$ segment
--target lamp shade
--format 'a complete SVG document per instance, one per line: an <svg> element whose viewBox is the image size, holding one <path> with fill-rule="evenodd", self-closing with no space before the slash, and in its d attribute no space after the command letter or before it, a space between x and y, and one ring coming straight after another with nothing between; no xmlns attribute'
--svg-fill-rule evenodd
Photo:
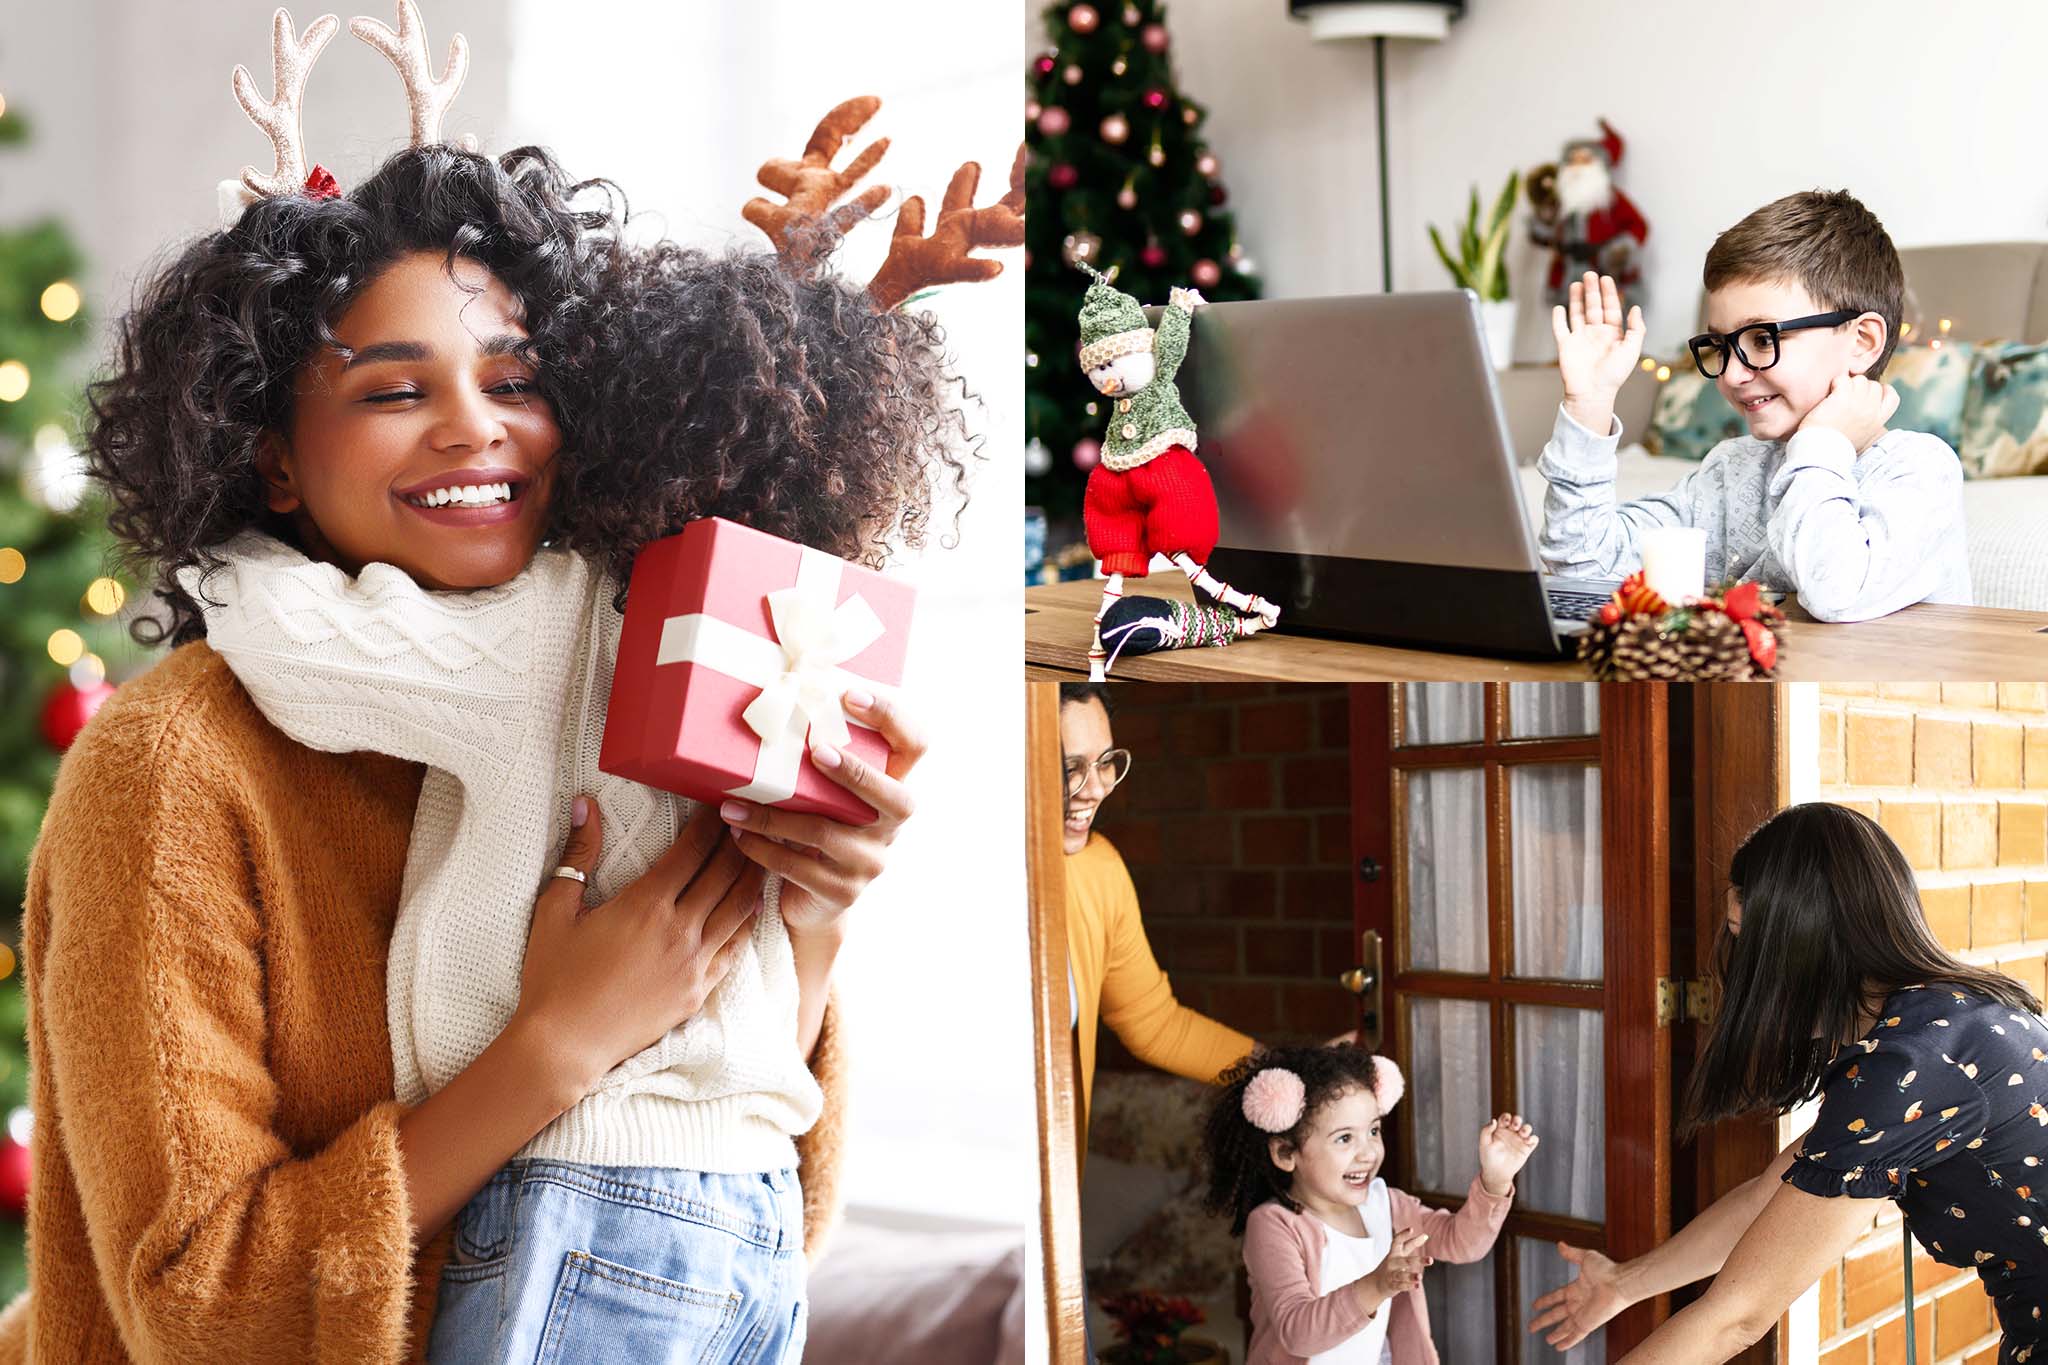
<svg viewBox="0 0 2048 1365"><path fill-rule="evenodd" d="M1290 17L1307 21L1314 41L1330 41L1375 37L1393 37L1432 41L1445 39L1450 22L1464 14L1464 0L1289 0Z"/></svg>

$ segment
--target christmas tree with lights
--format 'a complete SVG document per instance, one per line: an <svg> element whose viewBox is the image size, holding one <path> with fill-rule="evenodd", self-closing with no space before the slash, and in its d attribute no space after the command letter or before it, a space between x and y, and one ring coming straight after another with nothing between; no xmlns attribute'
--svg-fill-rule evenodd
<svg viewBox="0 0 2048 1365"><path fill-rule="evenodd" d="M1210 302L1255 297L1258 289L1237 242L1217 159L1200 136L1206 111L1176 88L1163 6L1156 0L1061 1L1045 9L1045 27L1054 47L1033 57L1028 72L1027 282L1026 339L1027 500L1078 541L1082 490L1100 452L1101 401L1076 364L1078 309L1088 281L1077 264L1117 270L1116 286L1147 302L1164 303L1173 287L1195 286Z"/></svg>
<svg viewBox="0 0 2048 1365"><path fill-rule="evenodd" d="M16 958L27 861L47 804L60 755L107 694L109 667L128 672L142 663L145 653L128 639L121 616L130 587L110 572L111 548L102 505L90 496L78 443L82 349L90 336L90 319L78 283L80 255L61 223L48 221L0 228L0 895L5 933L0 945L0 1135L0 1299L12 1297L25 1284L21 1216L27 1188L29 1127L23 1001ZM26 121L0 98L0 155L29 136Z"/></svg>

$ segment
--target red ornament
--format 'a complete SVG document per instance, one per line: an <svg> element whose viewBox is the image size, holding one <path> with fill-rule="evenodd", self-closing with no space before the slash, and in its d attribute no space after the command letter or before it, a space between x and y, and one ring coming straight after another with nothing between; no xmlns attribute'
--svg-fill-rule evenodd
<svg viewBox="0 0 2048 1365"><path fill-rule="evenodd" d="M1078 181L1078 170L1070 163L1057 163L1048 170L1047 183L1056 190L1071 189Z"/></svg>
<svg viewBox="0 0 2048 1365"><path fill-rule="evenodd" d="M1148 268L1156 269L1164 265L1166 261L1166 254L1163 248L1155 242L1151 242L1141 249L1140 255L1141 263Z"/></svg>
<svg viewBox="0 0 2048 1365"><path fill-rule="evenodd" d="M1211 184L1208 193L1208 199L1212 206L1221 206L1227 201L1227 192L1224 186L1220 184Z"/></svg>
<svg viewBox="0 0 2048 1365"><path fill-rule="evenodd" d="M18 1220L25 1216L27 1209L31 1169L30 1150L27 1145L15 1141L9 1136L0 1135L0 1210Z"/></svg>
<svg viewBox="0 0 2048 1365"><path fill-rule="evenodd" d="M1203 259L1197 261L1191 269L1191 277L1197 287L1206 289L1215 287L1220 281L1221 275L1220 267L1213 260Z"/></svg>
<svg viewBox="0 0 2048 1365"><path fill-rule="evenodd" d="M1063 107L1055 105L1044 108L1038 117L1037 124L1040 132L1048 136L1059 136L1067 132L1071 126L1071 117L1068 111Z"/></svg>
<svg viewBox="0 0 2048 1365"><path fill-rule="evenodd" d="M1741 618L1738 622L1744 633L1752 658L1761 669L1768 672L1774 669L1777 659L1777 644L1774 634L1759 621L1751 618Z"/></svg>
<svg viewBox="0 0 2048 1365"><path fill-rule="evenodd" d="M1100 462L1102 448L1100 441L1093 437L1085 437L1077 442L1072 452L1072 460L1077 468L1084 471L1091 470Z"/></svg>
<svg viewBox="0 0 2048 1365"><path fill-rule="evenodd" d="M1037 72L1041 75L1048 75L1055 69L1056 59L1051 53L1040 55L1035 64Z"/></svg>
<svg viewBox="0 0 2048 1365"><path fill-rule="evenodd" d="M1156 54L1164 53L1168 46L1168 34L1164 27L1156 23L1145 26L1141 33L1141 41L1147 51Z"/></svg>
<svg viewBox="0 0 2048 1365"><path fill-rule="evenodd" d="M340 198L340 192L336 178L323 166L316 164L309 174L303 190L307 197L318 200Z"/></svg>
<svg viewBox="0 0 2048 1365"><path fill-rule="evenodd" d="M1143 98L1147 107L1154 109L1162 108L1167 99L1166 92L1159 88L1155 87L1147 90Z"/></svg>
<svg viewBox="0 0 2048 1365"><path fill-rule="evenodd" d="M1068 13L1068 22L1076 32L1084 35L1093 33L1099 25L1099 13L1091 4L1081 3L1073 6Z"/></svg>
<svg viewBox="0 0 2048 1365"><path fill-rule="evenodd" d="M101 681L81 688L65 680L50 692L40 713L40 729L45 740L57 753L66 751L96 711L115 690L114 685Z"/></svg>

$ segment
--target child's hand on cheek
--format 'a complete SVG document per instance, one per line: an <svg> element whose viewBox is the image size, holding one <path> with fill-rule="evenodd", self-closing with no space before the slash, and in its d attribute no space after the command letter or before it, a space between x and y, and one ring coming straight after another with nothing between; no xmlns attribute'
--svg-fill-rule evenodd
<svg viewBox="0 0 2048 1365"><path fill-rule="evenodd" d="M1480 1173L1485 1190L1498 1197L1505 1197L1510 1193L1515 1175L1521 1170L1540 1141L1532 1128L1520 1115L1504 1113L1492 1120L1482 1129L1479 1139Z"/></svg>
<svg viewBox="0 0 2048 1365"><path fill-rule="evenodd" d="M1895 412L1900 402L1899 393L1889 385L1860 375L1842 375L1833 382L1829 395L1813 408L1800 423L1800 430L1827 428L1841 432L1859 456L1884 432L1886 423Z"/></svg>
<svg viewBox="0 0 2048 1365"><path fill-rule="evenodd" d="M857 827L824 816L795 814L774 807L728 799L720 808L741 854L784 879L779 908L786 929L794 936L836 929L842 914L884 867L889 847L914 808L904 781L927 750L921 728L904 715L899 704L851 691L844 698L848 717L879 732L891 747L886 771L878 770L851 753L821 745L811 751L811 762L825 775L868 803L878 813L875 822Z"/></svg>

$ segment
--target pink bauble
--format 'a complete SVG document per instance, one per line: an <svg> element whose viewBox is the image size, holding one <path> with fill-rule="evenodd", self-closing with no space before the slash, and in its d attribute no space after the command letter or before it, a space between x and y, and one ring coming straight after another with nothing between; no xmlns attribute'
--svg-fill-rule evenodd
<svg viewBox="0 0 2048 1365"><path fill-rule="evenodd" d="M1127 26L1135 26L1140 22L1141 14L1137 7L1131 4L1126 4L1122 11L1122 21Z"/></svg>
<svg viewBox="0 0 2048 1365"><path fill-rule="evenodd" d="M1048 75L1055 69L1056 63L1055 56L1051 53L1046 53L1036 59L1035 66L1039 75Z"/></svg>
<svg viewBox="0 0 2048 1365"><path fill-rule="evenodd" d="M1203 217L1198 211L1191 209L1181 211L1177 219L1179 227L1185 235L1193 236L1200 232L1203 224Z"/></svg>
<svg viewBox="0 0 2048 1365"><path fill-rule="evenodd" d="M1133 186L1127 184L1119 190L1116 199L1119 208L1126 210L1133 210L1137 205L1139 199Z"/></svg>
<svg viewBox="0 0 2048 1365"><path fill-rule="evenodd" d="M1167 49L1169 40L1166 29L1157 23L1144 26L1141 35L1142 44L1150 52L1156 54L1164 53Z"/></svg>
<svg viewBox="0 0 2048 1365"><path fill-rule="evenodd" d="M1220 162L1213 153L1205 152L1196 158L1196 170L1205 177L1212 178L1217 175L1220 169Z"/></svg>
<svg viewBox="0 0 2048 1365"><path fill-rule="evenodd" d="M1072 460L1077 468L1085 471L1093 469L1100 462L1102 450L1100 441L1092 437L1086 437L1077 442L1072 452Z"/></svg>
<svg viewBox="0 0 2048 1365"><path fill-rule="evenodd" d="M1071 128L1071 114L1062 106L1050 106L1043 109L1037 119L1037 125L1041 133L1047 136L1059 136L1064 134Z"/></svg>
<svg viewBox="0 0 2048 1365"><path fill-rule="evenodd" d="M1069 64L1062 70L1062 79L1068 86L1077 86L1082 82L1085 73L1079 64Z"/></svg>
<svg viewBox="0 0 2048 1365"><path fill-rule="evenodd" d="M1027 123L1035 123L1043 111L1043 107L1037 100L1028 100L1025 109Z"/></svg>
<svg viewBox="0 0 2048 1365"><path fill-rule="evenodd" d="M1196 124L1200 116L1198 110L1191 106L1184 106L1182 116L1184 124L1191 126Z"/></svg>
<svg viewBox="0 0 2048 1365"><path fill-rule="evenodd" d="M1140 262L1149 269L1156 269L1164 265L1166 260L1166 253L1160 245L1155 242L1148 244L1140 250Z"/></svg>
<svg viewBox="0 0 2048 1365"><path fill-rule="evenodd" d="M1120 145L1125 142L1129 135L1130 129L1129 123L1125 116L1119 113L1112 113L1104 118L1100 125L1100 134L1104 141L1114 145Z"/></svg>
<svg viewBox="0 0 2048 1365"><path fill-rule="evenodd" d="M1078 182L1078 171L1071 163L1057 163L1048 170L1047 183L1053 188L1059 190L1072 189Z"/></svg>
<svg viewBox="0 0 2048 1365"><path fill-rule="evenodd" d="M1196 262L1191 271L1191 278L1199 288L1214 288L1221 280L1221 269L1213 260L1203 259Z"/></svg>
<svg viewBox="0 0 2048 1365"><path fill-rule="evenodd" d="M1084 3L1074 5L1067 13L1068 22L1075 32L1085 35L1093 33L1099 25L1100 19L1098 11L1091 5Z"/></svg>
<svg viewBox="0 0 2048 1365"><path fill-rule="evenodd" d="M1167 98L1165 91L1156 87L1147 90L1144 96L1144 101L1148 108L1157 109L1163 107Z"/></svg>

